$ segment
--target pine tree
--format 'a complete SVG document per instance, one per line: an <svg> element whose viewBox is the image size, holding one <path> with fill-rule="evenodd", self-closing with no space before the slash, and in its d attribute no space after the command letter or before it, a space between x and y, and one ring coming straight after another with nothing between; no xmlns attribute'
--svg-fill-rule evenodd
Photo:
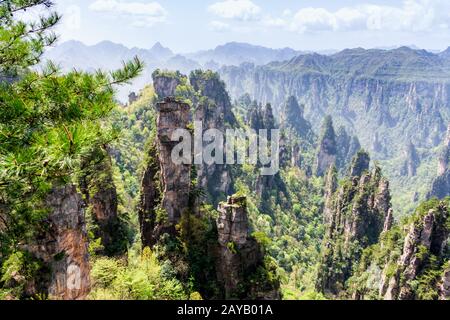
<svg viewBox="0 0 450 320"><path fill-rule="evenodd" d="M37 72L37 67L46 48L55 43L57 37L51 29L60 21L60 15L53 11L53 2L48 0L2 0L0 4L0 249L0 264L34 237L39 225L42 229L48 211L44 205L45 196L55 187L70 184L76 185L82 172L81 164L118 135L112 126L109 118L116 105L114 98L115 86L128 82L142 71L143 65L138 58L124 63L122 69L109 73L98 71L92 74L75 71L63 75L56 65L49 62ZM38 10L47 13L33 22L27 15Z"/></svg>

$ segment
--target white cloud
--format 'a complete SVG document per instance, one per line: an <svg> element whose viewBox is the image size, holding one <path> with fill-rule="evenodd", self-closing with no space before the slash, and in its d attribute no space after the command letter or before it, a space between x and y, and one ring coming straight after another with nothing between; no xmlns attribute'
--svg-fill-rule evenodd
<svg viewBox="0 0 450 320"><path fill-rule="evenodd" d="M266 16L263 20L263 24L270 27L287 27L288 25L288 21L282 18L278 18L270 16Z"/></svg>
<svg viewBox="0 0 450 320"><path fill-rule="evenodd" d="M138 27L152 26L156 23L165 21L167 17L167 12L162 5L157 2L149 2L145 3L141 2L127 2L120 0L95 0L88 8L93 11L102 12L110 14L114 14L119 16L132 17L132 25Z"/></svg>
<svg viewBox="0 0 450 320"><path fill-rule="evenodd" d="M226 1L217 2L213 4L208 7L208 11L222 18L239 20L244 21L257 20L260 16L261 8L254 3L250 0L224 0Z"/></svg>
<svg viewBox="0 0 450 320"><path fill-rule="evenodd" d="M393 31L424 32L433 30L436 28L447 28L450 21L450 1L446 0L404 0L401 6L377 5L362 5L343 7L335 11L330 11L324 8L304 8L295 13L289 24L289 29L301 33L323 31L375 30L388 32Z"/></svg>
<svg viewBox="0 0 450 320"><path fill-rule="evenodd" d="M211 21L210 24L211 29L216 32L225 32L231 30L231 26L229 24L219 21Z"/></svg>
<svg viewBox="0 0 450 320"><path fill-rule="evenodd" d="M71 6L67 7L64 13L63 18L65 28L66 28L73 31L78 30L81 28L81 10L79 6L75 5L69 5Z"/></svg>

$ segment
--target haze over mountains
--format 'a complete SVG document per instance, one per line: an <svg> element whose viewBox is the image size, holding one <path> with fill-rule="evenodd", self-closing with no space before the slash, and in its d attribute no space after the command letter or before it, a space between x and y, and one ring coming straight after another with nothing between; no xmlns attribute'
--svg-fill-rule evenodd
<svg viewBox="0 0 450 320"><path fill-rule="evenodd" d="M193 70L201 68L215 70L227 65L239 65L245 62L249 62L260 65L275 61L281 61L288 60L302 53L289 48L279 49L273 49L242 43L229 43L211 50L206 50L184 55L174 53L168 48L164 47L158 42L150 49L130 48L108 41L104 41L90 47L78 41L68 41L54 48L46 53L45 58L60 64L66 71L74 68L87 71L93 71L98 69L111 70L120 67L122 61L130 60L137 55L146 65L146 70L141 77L135 80L131 86L120 89L119 98L125 102L129 91L138 91L151 81L151 74L153 70L158 68L162 69L177 70L183 73L188 73Z"/></svg>
<svg viewBox="0 0 450 320"><path fill-rule="evenodd" d="M244 63L249 63L260 66L274 62L286 62L277 64L276 68L283 68L288 69L292 67L296 70L310 68L314 69L313 65L308 66L309 63L314 64L319 60L328 61L339 59L345 65L351 63L358 72L365 73L370 67L367 60L353 61L354 57L364 59L361 53L365 52L365 57L377 57L378 63L382 62L388 56L390 51L396 50L375 49L369 50L360 49L354 50L345 50L339 53L335 50L329 50L316 53L295 50L290 48L274 49L253 45L246 43L230 42L212 49L183 54L175 53L158 42L149 49L129 48L123 45L108 41L104 41L92 46L85 45L81 42L72 40L63 43L50 50L46 53L45 58L53 61L61 65L65 71L75 68L87 71L93 71L98 69L111 70L120 67L122 61L129 60L135 56L139 56L146 63L146 71L129 86L120 89L119 98L125 102L130 91L138 91L151 81L151 74L153 70L158 68L162 69L177 70L183 73L188 73L193 70L201 68L217 71L226 66L239 66ZM433 53L410 46L411 52L415 52L423 58L416 67L420 68L434 65L433 74L438 75L441 69L445 69L444 63L450 59L450 49L440 53ZM397 72L396 66L385 65L387 71ZM334 68L342 68L342 64ZM276 66L272 64L269 69ZM429 72L425 70L425 76ZM359 69L362 66L365 70ZM360 53L355 55L355 51Z"/></svg>

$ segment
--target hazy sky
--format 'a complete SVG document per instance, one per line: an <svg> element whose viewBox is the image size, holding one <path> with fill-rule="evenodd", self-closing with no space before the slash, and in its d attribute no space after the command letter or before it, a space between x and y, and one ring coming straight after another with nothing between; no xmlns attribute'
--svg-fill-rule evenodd
<svg viewBox="0 0 450 320"><path fill-rule="evenodd" d="M450 0L364 0L358 1L340 0L149 0L56 0L58 11L63 14L63 22L57 30L63 40L76 39L92 45L105 39L131 46L149 48L157 41L179 53L208 49L227 42L234 41L245 42L277 48L282 47L290 47L300 50L312 50L341 49L351 47L385 47L401 45L414 45L428 49L444 49L450 46Z"/></svg>

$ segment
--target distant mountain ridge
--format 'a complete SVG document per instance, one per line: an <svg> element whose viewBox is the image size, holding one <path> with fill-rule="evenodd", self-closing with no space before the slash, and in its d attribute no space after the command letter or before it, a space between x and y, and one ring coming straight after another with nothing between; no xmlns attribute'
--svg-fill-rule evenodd
<svg viewBox="0 0 450 320"><path fill-rule="evenodd" d="M273 49L242 43L229 43L211 50L201 51L184 55L175 53L158 42L150 49L128 48L123 45L107 41L103 41L94 45L86 45L81 42L72 40L62 43L44 54L44 60L52 60L58 64L66 71L77 69L91 72L99 69L110 70L119 68L122 62L137 56L145 63L146 69L143 74L130 85L119 89L118 97L125 102L130 91L138 91L151 81L151 72L158 68L162 69L177 70L186 74L195 69L206 69L217 70L226 65L239 65L246 62L262 65L272 61L290 60L302 52L288 48L280 49Z"/></svg>
<svg viewBox="0 0 450 320"><path fill-rule="evenodd" d="M211 50L200 51L195 53L187 54L187 57L197 61L201 64L205 64L209 62L213 61L221 65L240 65L241 63L248 62L258 65L262 65L274 61L280 61L289 60L298 55L305 52L295 50L290 48L274 49L252 45L247 43L231 42L217 47Z"/></svg>

